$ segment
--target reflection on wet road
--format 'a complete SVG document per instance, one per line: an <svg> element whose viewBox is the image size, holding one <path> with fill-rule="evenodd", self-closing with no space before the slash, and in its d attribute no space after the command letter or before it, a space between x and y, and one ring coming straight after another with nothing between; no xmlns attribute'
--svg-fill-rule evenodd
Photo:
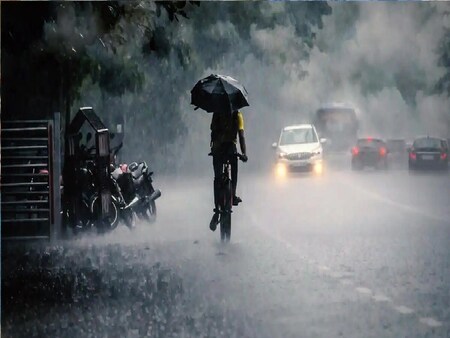
<svg viewBox="0 0 450 338"><path fill-rule="evenodd" d="M103 238L76 241L72 250L85 250L94 257L93 248L110 248L131 254L116 261L108 251L97 250L114 262L130 267L130 279L135 272L160 266L170 270L182 286L181 300L171 300L178 311L171 310L174 317L189 314L191 327L182 320L170 322L180 330L170 333L176 336L326 337L443 337L450 335L450 211L450 175L413 175L401 170L382 172L369 171L355 173L345 170L334 171L330 169L321 177L299 175L280 182L269 175L250 175L243 170L240 180L239 190L244 202L233 212L232 241L229 245L221 245L218 232L212 233L207 226L212 213L211 178L160 180L163 197L159 201L159 219L153 227L144 224L131 235L125 227ZM146 318L130 318L124 329L128 336L142 336ZM169 336L169 330L159 328L153 336ZM132 331L133 323L139 320L141 331ZM122 298L122 305L135 306ZM59 305L60 311L73 311ZM106 263L99 261L97 265L101 269ZM144 287L141 292L145 295L150 291ZM151 278L140 272L137 276ZM94 330L103 328L99 322Z"/></svg>
<svg viewBox="0 0 450 338"><path fill-rule="evenodd" d="M204 286L208 294L214 294L216 299L243 313L248 313L282 336L393 336L421 336L426 335L445 336L449 329L450 311L449 307L450 253L448 246L450 239L450 177L446 175L419 174L411 175L401 170L386 172L369 171L357 173L342 170L337 172L329 171L322 177L299 175L279 182L268 176L242 178L240 188L244 202L234 213L232 244L221 249L218 243L218 234L209 233L207 226L210 209L192 205L186 206L194 216L192 221L166 222L178 225L173 239L182 234L187 238L198 240L198 244L186 252L193 264L206 264L197 274L206 276L212 282ZM174 195L173 204L183 203L183 193L178 196ZM211 199L210 192L197 193L207 201ZM210 183L206 180L193 185L200 189ZM229 290L229 298L224 290Z"/></svg>

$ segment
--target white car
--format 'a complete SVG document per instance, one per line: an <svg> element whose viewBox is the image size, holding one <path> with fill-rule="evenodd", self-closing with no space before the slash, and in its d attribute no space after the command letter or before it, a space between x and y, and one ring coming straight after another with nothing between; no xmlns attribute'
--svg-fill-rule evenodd
<svg viewBox="0 0 450 338"><path fill-rule="evenodd" d="M278 142L273 143L272 147L276 149L276 172L277 176L285 176L290 172L313 172L316 174L322 174L323 168L323 149L322 144L326 142L326 139L319 139L316 129L313 124L301 124L284 127L281 133Z"/></svg>

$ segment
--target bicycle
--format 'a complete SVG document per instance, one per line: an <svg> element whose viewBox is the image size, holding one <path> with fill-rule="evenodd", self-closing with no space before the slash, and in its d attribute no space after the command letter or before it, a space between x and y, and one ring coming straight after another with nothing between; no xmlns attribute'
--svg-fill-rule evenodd
<svg viewBox="0 0 450 338"><path fill-rule="evenodd" d="M231 155L227 155L225 160L223 161L222 166L223 167L219 185L219 205L218 205L220 217L219 221L221 241L224 242L229 242L231 235L231 217L233 202L233 194L231 174L231 165L230 160L231 156L237 156L240 160L244 161L243 154L236 153Z"/></svg>

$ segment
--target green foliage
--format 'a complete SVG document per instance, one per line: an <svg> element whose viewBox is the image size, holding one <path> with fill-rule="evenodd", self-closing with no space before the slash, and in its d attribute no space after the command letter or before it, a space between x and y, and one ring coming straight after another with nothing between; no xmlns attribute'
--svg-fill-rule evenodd
<svg viewBox="0 0 450 338"><path fill-rule="evenodd" d="M5 3L2 7L2 61L5 65L3 77L9 85L3 102L5 115L42 116L56 110L63 111L71 110L72 116L80 105L92 105L106 121L112 121L121 116L125 118L129 128L136 136L126 136L127 147L134 151L140 148L141 156L154 155L159 152L168 166L178 161L172 145L183 140L192 130L185 120L184 108L180 108L180 100L185 101L190 89L198 78L208 69L217 69L231 59L237 64L245 61L249 55L266 64L297 64L308 57L308 52L315 40L314 30L322 27L322 16L332 13L330 6L324 2L303 4L256 2L144 1L94 1L88 2ZM267 31L272 40L280 27L292 29L294 40L282 50L270 54L254 36Z"/></svg>
<svg viewBox="0 0 450 338"><path fill-rule="evenodd" d="M174 2L146 2L142 1L124 2L115 1L101 2L86 2L6 3L2 5L2 45L3 77L9 84L5 93L4 111L6 116L13 115L43 116L56 108L62 111L76 98L83 79L88 75L92 76L93 81L97 81L102 89L113 95L120 95L127 91L135 91L142 88L143 76L137 65L130 62L130 58L124 57L121 47L128 44L133 37L129 35L131 32L127 25L144 26L151 32L153 28L152 23L157 14L161 15L161 8L166 12L170 20L178 20L179 16L186 16L185 8L188 3L184 1ZM41 105L30 105L34 101L42 101ZM25 77L29 81L19 81ZM32 97L35 92L38 97ZM96 49L96 53L91 52Z"/></svg>
<svg viewBox="0 0 450 338"><path fill-rule="evenodd" d="M439 65L445 69L445 73L440 79L436 85L436 90L441 93L444 93L450 96L450 30L448 27L440 44L438 52L439 56Z"/></svg>

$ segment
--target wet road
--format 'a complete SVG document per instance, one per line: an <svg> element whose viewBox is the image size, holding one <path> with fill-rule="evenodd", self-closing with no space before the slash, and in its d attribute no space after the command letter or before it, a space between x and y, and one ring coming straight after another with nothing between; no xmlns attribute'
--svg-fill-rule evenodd
<svg viewBox="0 0 450 338"><path fill-rule="evenodd" d="M322 177L301 175L277 182L271 176L243 177L240 183L240 190L244 203L234 210L232 244L222 247L218 242L219 233L210 233L207 227L211 210L199 203L199 197L210 202L209 180L205 179L185 186L181 181L175 194L166 193L164 202L183 211L169 216L168 212L161 211L161 223L171 224L171 231L164 234L176 242L185 239L183 254L183 269L193 274L192 278L211 300L244 315L248 315L261 324L254 336L270 331L281 337L422 337L427 336L450 337L450 177L446 175L419 174L410 176L407 171L395 170L388 172L365 171L357 174L346 170L329 171ZM187 191L193 191L194 198L186 198Z"/></svg>
<svg viewBox="0 0 450 338"><path fill-rule="evenodd" d="M239 188L240 194L244 201L233 213L232 242L223 246L219 241L219 232L212 233L207 226L212 213L211 177L196 179L159 179L163 196L158 202L158 222L150 226L144 224L131 235L125 227L103 238L77 241L75 245L82 248L119 244L120 251L132 250L133 254L122 263L144 269L160 265L172 271L181 280L183 291L183 312L197 319L198 331L177 332L174 336L202 336L271 337L450 337L450 175L410 174L406 171L399 170L384 172L369 171L354 173L347 170L327 170L323 177L300 175L277 181L270 175L250 175L243 166ZM128 336L143 336L142 331L137 332L124 328ZM101 330L103 324L97 323L93 330ZM156 336L167 336L161 330Z"/></svg>

